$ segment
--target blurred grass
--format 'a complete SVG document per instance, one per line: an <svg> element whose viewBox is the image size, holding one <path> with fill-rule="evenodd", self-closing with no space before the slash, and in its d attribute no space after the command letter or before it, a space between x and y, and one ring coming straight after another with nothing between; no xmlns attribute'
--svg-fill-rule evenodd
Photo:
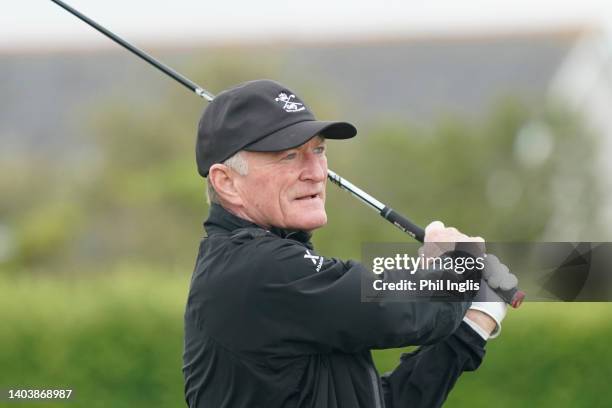
<svg viewBox="0 0 612 408"><path fill-rule="evenodd" d="M112 272L88 275L87 279L62 276L45 277L28 275L0 277L0 320L4 326L0 333L0 387L41 388L61 387L74 389L74 399L68 407L184 407L181 370L183 311L190 275L164 273L135 265L126 265ZM550 407L610 407L612 392L608 384L612 374L612 354L609 350L609 340L612 336L611 305L595 303L569 304L527 303L519 311L511 311L505 322L502 337L488 344L485 361L477 372L464 374L451 394L446 407L506 407L527 406ZM394 367L402 350L375 351L375 359L381 373ZM11 403L10 406L66 406L64 402L51 403Z"/></svg>
<svg viewBox="0 0 612 408"><path fill-rule="evenodd" d="M542 407L612 407L612 391L608 383L612 377L612 354L609 343L612 336L612 305L607 303L527 303L517 310L510 310L504 322L501 336L487 344L487 353L480 368L476 372L464 373L449 396L445 407L515 407L519 406ZM380 372L391 371L398 361L398 350L385 350L373 352Z"/></svg>

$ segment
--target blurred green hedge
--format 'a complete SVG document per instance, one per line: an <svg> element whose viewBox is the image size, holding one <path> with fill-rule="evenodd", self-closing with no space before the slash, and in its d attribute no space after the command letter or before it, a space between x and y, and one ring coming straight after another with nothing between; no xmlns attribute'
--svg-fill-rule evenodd
<svg viewBox="0 0 612 408"><path fill-rule="evenodd" d="M0 332L0 388L70 388L75 391L72 403L16 403L9 406L131 407L184 407L182 371L182 338L183 310L190 276L186 274L167 274L134 265L126 265L112 273L96 274L89 278L28 276L0 278L0 320L3 326ZM612 336L611 304L536 304L526 303L519 311L510 311L500 338L487 344L487 357L478 371L464 374L451 394L446 407L506 407L527 406L550 407L605 407L612 401L612 391L608 384L612 374L612 354L609 349L609 340ZM374 352L379 371L384 372L396 366L401 350L386 350Z"/></svg>

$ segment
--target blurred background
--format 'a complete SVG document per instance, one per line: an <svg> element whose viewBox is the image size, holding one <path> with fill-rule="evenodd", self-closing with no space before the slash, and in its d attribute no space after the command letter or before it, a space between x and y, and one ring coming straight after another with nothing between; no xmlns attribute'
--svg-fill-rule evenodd
<svg viewBox="0 0 612 408"><path fill-rule="evenodd" d="M356 124L359 135L350 142L329 142L329 167L423 226L435 218L491 241L609 241L612 237L612 48L612 3L600 1L429 1L310 1L158 2L71 0L70 4L214 93L239 82L267 77L283 82L305 99L320 119L342 119ZM0 322L0 388L73 388L75 407L184 407L182 385L182 318L190 277L207 210L204 180L197 175L194 157L196 124L206 103L47 0L8 4L0 17ZM452 407L603 407L612 405L612 355L607 346L612 333L612 307L604 303L528 303L507 317L502 336L488 345L488 355L479 371L463 375L445 406ZM323 255L359 259L363 242L401 242L409 239L345 192L328 187L329 225L315 235L315 245ZM393 369L402 350L375 351L379 371Z"/></svg>

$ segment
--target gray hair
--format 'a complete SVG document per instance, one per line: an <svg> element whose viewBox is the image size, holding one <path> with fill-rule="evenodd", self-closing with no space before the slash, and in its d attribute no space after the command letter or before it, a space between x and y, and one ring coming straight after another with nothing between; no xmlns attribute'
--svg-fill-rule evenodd
<svg viewBox="0 0 612 408"><path fill-rule="evenodd" d="M226 166L238 173L239 175L244 176L248 174L248 163L245 156L242 151L239 151L225 161L221 163ZM209 204L214 203L219 204L219 197L210 180L207 180L207 203Z"/></svg>

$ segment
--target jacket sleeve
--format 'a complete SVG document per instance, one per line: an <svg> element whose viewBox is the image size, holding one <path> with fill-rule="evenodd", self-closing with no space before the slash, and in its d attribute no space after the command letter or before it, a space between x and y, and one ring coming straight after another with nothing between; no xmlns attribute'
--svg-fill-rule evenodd
<svg viewBox="0 0 612 408"><path fill-rule="evenodd" d="M254 241L244 253L243 259L249 259L252 277L244 284L245 294L248 298L240 312L247 314L249 323L248 340L244 345L254 350L289 355L329 352L333 350L347 352L354 352L368 349L387 348L434 343L450 335L458 328L469 304L465 302L443 302L391 301L361 302L362 279L373 279L375 275L360 263L324 257L292 240L263 238Z"/></svg>
<svg viewBox="0 0 612 408"><path fill-rule="evenodd" d="M435 344L424 346L411 353L402 355L400 364L395 370L382 376L382 384L386 408L433 408L442 406L458 378L464 371L472 371L478 368L485 354L485 340L473 331L464 321L457 330L449 337Z"/></svg>

